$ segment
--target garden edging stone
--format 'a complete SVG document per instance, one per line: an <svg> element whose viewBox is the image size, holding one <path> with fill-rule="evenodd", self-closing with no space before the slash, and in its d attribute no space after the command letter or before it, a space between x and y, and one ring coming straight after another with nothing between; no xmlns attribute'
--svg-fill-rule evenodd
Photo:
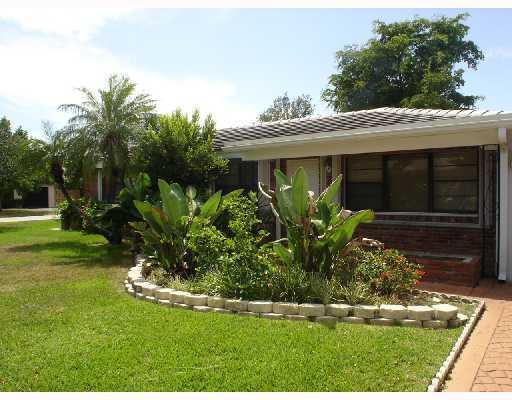
<svg viewBox="0 0 512 400"><path fill-rule="evenodd" d="M142 274L142 268L145 258L139 254L136 258L136 266L129 269L124 285L126 291L137 299L144 300L169 307L200 312L209 312L225 314L236 314L240 316L249 316L274 320L306 321L315 322L334 328L338 322L357 324L368 324L378 326L395 326L440 329L458 327L467 323L463 333L470 330L470 326L475 320L474 315L470 318L459 312L458 308L449 304L437 304L433 306L405 306L395 304L367 305L329 304L278 302L263 300L248 301L239 299L228 299L218 296L210 296L203 294L195 294L170 288L163 288L151 282L145 280ZM424 292L442 299L454 299L461 300L460 296L453 296L429 292ZM436 378L442 383L444 372ZM468 298L469 303L476 301Z"/></svg>

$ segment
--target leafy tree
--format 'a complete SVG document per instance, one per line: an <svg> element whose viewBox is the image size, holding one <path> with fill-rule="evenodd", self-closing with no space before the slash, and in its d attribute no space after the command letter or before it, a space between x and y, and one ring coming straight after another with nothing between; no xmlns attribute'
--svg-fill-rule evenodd
<svg viewBox="0 0 512 400"><path fill-rule="evenodd" d="M301 95L292 100L291 101L286 91L283 96L279 96L274 100L272 105L259 115L258 120L261 122L267 122L274 121L297 118L306 117L310 115L314 112L314 107L312 104L312 98L308 95Z"/></svg>
<svg viewBox="0 0 512 400"><path fill-rule="evenodd" d="M476 69L478 64L484 57L482 52L474 42L466 38L470 27L462 23L469 14L460 14L452 18L442 17L433 19L417 18L412 20L387 24L378 20L374 24L375 37L362 46L350 46L336 53L338 72L329 77L329 86L322 92L322 97L335 111L346 111L368 109L386 106L395 107L455 109L471 109L481 97L472 95L463 95L459 90L465 83L463 77L464 69L457 67L464 63L469 69Z"/></svg>
<svg viewBox="0 0 512 400"><path fill-rule="evenodd" d="M112 202L121 188L129 163L130 149L137 137L143 130L155 107L155 102L146 94L135 94L136 85L124 76L114 75L109 77L106 89L100 89L96 96L91 90L82 87L78 89L84 98L80 104L64 104L58 107L63 111L69 111L74 114L69 121L68 132L81 143L87 144L89 151L94 157L96 161L103 160L106 172L109 176L108 182L110 186L106 197Z"/></svg>
<svg viewBox="0 0 512 400"><path fill-rule="evenodd" d="M134 151L134 170L147 173L151 178L154 189L159 178L184 185L193 185L202 190L207 189L216 179L227 171L227 160L218 155L214 150L213 143L215 132L215 124L211 116L207 116L201 126L199 112L195 111L190 118L178 109L171 114L160 116L156 124L152 125L144 134L140 136Z"/></svg>
<svg viewBox="0 0 512 400"><path fill-rule="evenodd" d="M28 132L19 127L13 131L9 120L4 116L0 121L0 210L2 207L2 201L7 195L12 194L14 190L22 194L32 191L45 182L47 176L44 164L40 161L44 158L45 152L45 146L43 142L29 137Z"/></svg>

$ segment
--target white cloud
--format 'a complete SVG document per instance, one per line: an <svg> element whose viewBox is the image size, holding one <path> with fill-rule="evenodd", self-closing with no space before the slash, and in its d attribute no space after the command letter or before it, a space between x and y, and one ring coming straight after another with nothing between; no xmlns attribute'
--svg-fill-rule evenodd
<svg viewBox="0 0 512 400"><path fill-rule="evenodd" d="M16 23L21 28L26 31L38 32L76 38L83 41L87 40L100 28L108 21L118 19L125 17L133 11L131 9L123 8L2 8L0 11L0 20L2 20Z"/></svg>
<svg viewBox="0 0 512 400"><path fill-rule="evenodd" d="M0 52L3 60L10 60L2 63L0 78L0 96L15 104L19 109L37 113L40 120L48 119L54 121L59 125L66 121L67 116L55 109L60 104L80 101L80 97L75 88L83 86L93 89L104 86L107 78L111 73L125 73L138 84L138 90L146 92L158 101L158 112L169 112L180 106L187 113L198 107L202 114L212 113L219 127L231 126L252 121L256 118L256 110L241 106L236 102L236 88L233 83L223 80L213 80L203 76L189 76L178 78L147 70L123 61L107 50L94 47L84 42L45 37L37 39L25 37L17 40L0 41Z"/></svg>

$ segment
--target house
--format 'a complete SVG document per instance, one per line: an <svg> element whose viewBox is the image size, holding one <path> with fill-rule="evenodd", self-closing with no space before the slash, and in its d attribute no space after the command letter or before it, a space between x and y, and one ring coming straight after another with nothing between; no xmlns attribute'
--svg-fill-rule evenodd
<svg viewBox="0 0 512 400"><path fill-rule="evenodd" d="M312 192L319 193L339 174L343 174L342 189L338 199L346 208L353 210L371 208L377 213L374 223L361 225L356 233L383 241L386 246L400 249L409 257L425 265L425 279L475 286L481 276L495 277L501 281L512 281L512 178L510 156L512 113L468 110L457 111L422 109L379 108L326 116L295 119L217 130L216 146L226 156L233 160L233 167L226 181L219 182L219 186L242 186L255 189L257 180L274 187L273 169L279 168L290 176L300 165L307 171ZM276 236L280 236L281 226L275 224Z"/></svg>

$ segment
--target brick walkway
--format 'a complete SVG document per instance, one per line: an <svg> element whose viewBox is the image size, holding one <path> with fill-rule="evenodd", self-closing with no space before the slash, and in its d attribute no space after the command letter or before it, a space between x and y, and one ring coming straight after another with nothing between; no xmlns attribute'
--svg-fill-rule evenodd
<svg viewBox="0 0 512 400"><path fill-rule="evenodd" d="M472 391L512 391L512 305L507 305L503 310L491 340L487 348L472 386Z"/></svg>
<svg viewBox="0 0 512 400"><path fill-rule="evenodd" d="M495 280L484 280L475 288L467 288L428 283L422 285L424 289L442 292L458 294L484 299L486 303L486 309L456 363L445 385L445 391L466 392L470 391L479 392L512 392L512 284L505 284L499 283Z"/></svg>

